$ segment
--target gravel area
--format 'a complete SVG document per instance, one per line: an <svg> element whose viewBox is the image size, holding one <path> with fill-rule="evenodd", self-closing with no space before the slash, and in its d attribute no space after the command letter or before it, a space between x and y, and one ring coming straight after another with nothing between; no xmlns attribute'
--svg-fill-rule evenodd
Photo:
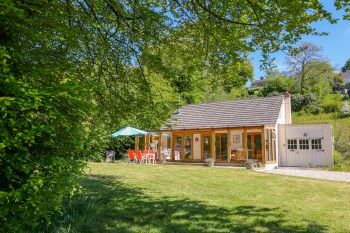
<svg viewBox="0 0 350 233"><path fill-rule="evenodd" d="M286 167L280 167L276 169L265 169L257 170L255 171L274 174L276 174L294 176L310 178L318 179L335 181L350 182L350 172L341 172L327 171L319 169L298 168Z"/></svg>

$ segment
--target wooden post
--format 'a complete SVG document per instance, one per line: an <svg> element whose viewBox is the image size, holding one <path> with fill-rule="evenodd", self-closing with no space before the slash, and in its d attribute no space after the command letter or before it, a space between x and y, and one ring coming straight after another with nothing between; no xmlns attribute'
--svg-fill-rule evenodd
<svg viewBox="0 0 350 233"><path fill-rule="evenodd" d="M247 130L248 129L244 128L244 137L243 135L244 143L243 145L244 149L243 147L244 151L244 159L248 159L248 154L247 139Z"/></svg>
<svg viewBox="0 0 350 233"><path fill-rule="evenodd" d="M145 134L144 137L144 148L142 149L146 150L147 148L147 134Z"/></svg>
<svg viewBox="0 0 350 233"><path fill-rule="evenodd" d="M262 142L262 162L264 163L266 162L265 157L266 146L265 139L265 128L266 127L262 126L262 135L261 133L262 137L261 135L262 139L261 138Z"/></svg>
<svg viewBox="0 0 350 233"><path fill-rule="evenodd" d="M158 151L158 160L162 157L162 153L161 155L162 149L162 133L160 132L158 136L158 144L157 142L158 149L157 147Z"/></svg>
<svg viewBox="0 0 350 233"><path fill-rule="evenodd" d="M175 160L174 147L174 136L172 132L170 134L171 140L170 141L171 155L171 160L175 161L173 160Z"/></svg>
<svg viewBox="0 0 350 233"><path fill-rule="evenodd" d="M212 158L216 159L214 158L216 158L216 154L215 141L215 132L212 128L211 135L211 152Z"/></svg>
<svg viewBox="0 0 350 233"><path fill-rule="evenodd" d="M268 160L272 160L270 159L273 158L271 150L272 148L272 137L271 133L272 135L272 131L270 128L268 131L268 152L269 150L268 154L269 152Z"/></svg>
<svg viewBox="0 0 350 233"><path fill-rule="evenodd" d="M229 162L231 161L231 157L232 143L233 139L232 136L232 132L233 131L229 130L226 132L228 133L227 142L227 149L228 157L227 155L228 161Z"/></svg>
<svg viewBox="0 0 350 233"><path fill-rule="evenodd" d="M139 149L139 137L137 134L135 137L135 151Z"/></svg>

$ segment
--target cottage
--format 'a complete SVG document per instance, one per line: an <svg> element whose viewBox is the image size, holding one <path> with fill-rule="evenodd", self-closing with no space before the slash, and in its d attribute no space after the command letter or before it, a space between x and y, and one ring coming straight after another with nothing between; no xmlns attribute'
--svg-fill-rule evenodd
<svg viewBox="0 0 350 233"><path fill-rule="evenodd" d="M332 130L330 125L313 125L301 126L292 124L290 95L287 93L284 95L272 97L238 100L209 103L185 105L174 113L172 117L160 128L157 142L158 152L169 161L188 162L201 162L209 158L215 158L216 163L236 163L241 164L248 160L259 162L267 166L333 166L332 145Z"/></svg>

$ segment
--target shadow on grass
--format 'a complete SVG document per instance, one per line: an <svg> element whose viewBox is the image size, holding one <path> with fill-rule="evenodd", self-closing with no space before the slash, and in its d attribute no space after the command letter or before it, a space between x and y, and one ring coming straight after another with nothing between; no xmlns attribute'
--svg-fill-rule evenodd
<svg viewBox="0 0 350 233"><path fill-rule="evenodd" d="M84 188L84 192L68 203L66 203L62 218L55 223L51 232L155 232L257 232L325 232L327 228L314 222L306 221L308 220L297 222L289 221L285 212L279 208L263 208L253 205L244 205L229 209L207 205L206 203L192 200L173 197L154 198L146 195L141 190L128 187L120 182L116 181L116 177L100 176L91 176L81 180L81 184Z"/></svg>

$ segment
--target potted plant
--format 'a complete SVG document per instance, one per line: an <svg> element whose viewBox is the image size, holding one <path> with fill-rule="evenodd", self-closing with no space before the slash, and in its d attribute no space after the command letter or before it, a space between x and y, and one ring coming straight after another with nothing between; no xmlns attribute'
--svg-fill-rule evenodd
<svg viewBox="0 0 350 233"><path fill-rule="evenodd" d="M166 157L164 156L160 156L159 160L161 164L165 165L166 163Z"/></svg>
<svg viewBox="0 0 350 233"><path fill-rule="evenodd" d="M206 158L205 161L206 162L208 167L213 167L215 164L215 158L211 157L210 158Z"/></svg>
<svg viewBox="0 0 350 233"><path fill-rule="evenodd" d="M255 165L254 161L250 160L249 160L245 162L245 165L247 169L252 169L256 166Z"/></svg>

